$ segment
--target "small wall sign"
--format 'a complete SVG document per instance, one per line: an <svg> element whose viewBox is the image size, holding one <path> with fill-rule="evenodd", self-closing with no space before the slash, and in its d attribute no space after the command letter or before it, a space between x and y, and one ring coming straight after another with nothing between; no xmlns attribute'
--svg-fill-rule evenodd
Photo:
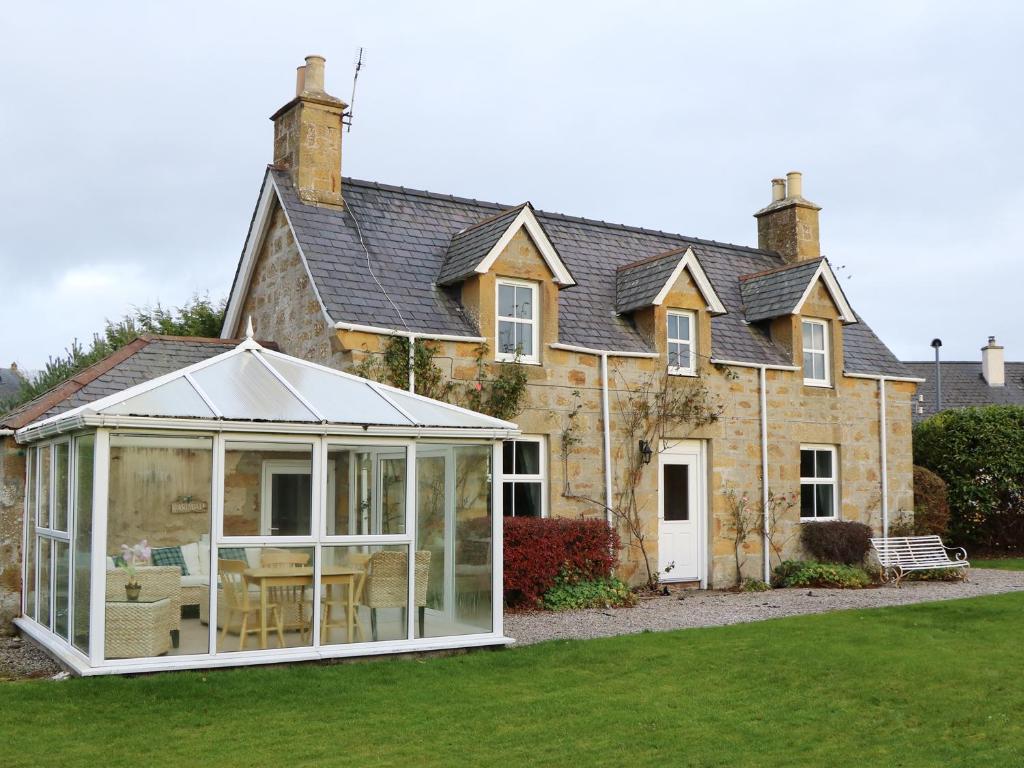
<svg viewBox="0 0 1024 768"><path fill-rule="evenodd" d="M176 501L171 503L171 514L177 514L206 513L208 510L208 503L205 501L198 501L190 499Z"/></svg>

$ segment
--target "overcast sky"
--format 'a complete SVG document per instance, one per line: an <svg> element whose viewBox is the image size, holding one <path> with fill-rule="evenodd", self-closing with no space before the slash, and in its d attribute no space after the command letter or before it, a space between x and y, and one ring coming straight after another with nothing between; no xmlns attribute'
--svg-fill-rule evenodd
<svg viewBox="0 0 1024 768"><path fill-rule="evenodd" d="M943 337L945 359L976 359L988 334L997 335L1010 359L1024 359L1021 292L1024 273L1024 162L1021 151L1024 7L1017 3L554 3L215 2L111 3L21 3L8 7L0 20L0 131L7 182L0 191L0 363L34 367L138 304L180 305L198 291L219 299L228 292L266 163L272 160L271 114L294 94L295 68L309 52L327 57L327 90L348 100L356 48L368 51L355 103L355 126L344 138L343 175L513 204L529 199L538 208L755 246L754 212L769 201L771 177L801 169L805 196L821 205L821 249L841 271L850 301L899 357L927 360L933 336Z"/></svg>

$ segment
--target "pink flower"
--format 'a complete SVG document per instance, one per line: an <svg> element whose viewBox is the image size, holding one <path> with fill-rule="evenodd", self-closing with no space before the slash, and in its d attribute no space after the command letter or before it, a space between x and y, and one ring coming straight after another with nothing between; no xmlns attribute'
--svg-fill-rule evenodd
<svg viewBox="0 0 1024 768"><path fill-rule="evenodd" d="M475 384L475 388L477 391L481 391L482 389L482 385L480 382L476 382Z"/></svg>

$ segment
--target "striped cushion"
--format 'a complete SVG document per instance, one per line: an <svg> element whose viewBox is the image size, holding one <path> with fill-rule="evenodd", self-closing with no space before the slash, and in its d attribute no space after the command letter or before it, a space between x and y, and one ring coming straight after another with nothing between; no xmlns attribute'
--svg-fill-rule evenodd
<svg viewBox="0 0 1024 768"><path fill-rule="evenodd" d="M155 548L151 550L151 561L153 565L162 566L178 566L181 570L182 576L188 576L189 572L180 546L175 546L171 547Z"/></svg>
<svg viewBox="0 0 1024 768"><path fill-rule="evenodd" d="M246 553L244 547L221 547L218 551L218 558L226 560L239 560L247 563Z"/></svg>

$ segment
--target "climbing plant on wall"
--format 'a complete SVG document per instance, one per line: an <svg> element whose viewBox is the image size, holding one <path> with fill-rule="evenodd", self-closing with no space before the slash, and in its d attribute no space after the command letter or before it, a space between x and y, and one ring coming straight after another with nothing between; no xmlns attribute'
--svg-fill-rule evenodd
<svg viewBox="0 0 1024 768"><path fill-rule="evenodd" d="M381 352L368 354L362 361L353 368L353 372L357 375L401 389L408 389L409 375L409 338L390 335L387 339ZM446 379L444 373L435 361L439 348L437 342L422 339L413 342L413 370L415 377L414 383L415 393L443 401L448 401L455 383Z"/></svg>

